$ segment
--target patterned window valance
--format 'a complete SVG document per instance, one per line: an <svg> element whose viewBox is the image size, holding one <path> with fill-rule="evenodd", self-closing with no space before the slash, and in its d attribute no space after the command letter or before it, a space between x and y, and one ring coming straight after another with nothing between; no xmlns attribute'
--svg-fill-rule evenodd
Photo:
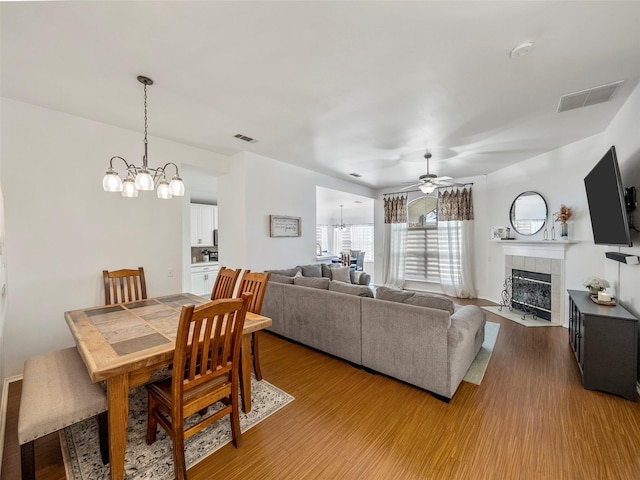
<svg viewBox="0 0 640 480"><path fill-rule="evenodd" d="M384 218L385 223L407 223L407 194L394 194L384 197Z"/></svg>
<svg viewBox="0 0 640 480"><path fill-rule="evenodd" d="M471 187L460 189L441 191L438 197L438 206L437 221L450 221L473 220L473 207Z"/></svg>

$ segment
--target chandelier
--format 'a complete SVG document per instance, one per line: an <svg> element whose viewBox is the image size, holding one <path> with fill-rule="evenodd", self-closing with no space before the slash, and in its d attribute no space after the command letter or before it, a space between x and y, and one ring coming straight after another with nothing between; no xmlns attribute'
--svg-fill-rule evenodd
<svg viewBox="0 0 640 480"><path fill-rule="evenodd" d="M153 80L144 76L138 76L137 80L144 85L144 155L141 167L129 163L123 158L119 156L113 156L110 160L110 164L103 179L103 189L107 192L121 192L123 197L138 197L138 191L153 191L157 186L157 197L161 199L170 199L174 196L184 196L185 188L179 173L178 166L172 162L166 163L163 167L155 168L149 168L148 162L147 117L147 85L153 85ZM115 159L121 160L126 165L126 177L123 181L112 165ZM166 177L166 170L169 165L174 167L176 172L169 183Z"/></svg>
<svg viewBox="0 0 640 480"><path fill-rule="evenodd" d="M341 212L340 215L340 224L338 225L334 225L334 228L337 230L344 231L346 230L346 226L343 221L343 205L340 205Z"/></svg>

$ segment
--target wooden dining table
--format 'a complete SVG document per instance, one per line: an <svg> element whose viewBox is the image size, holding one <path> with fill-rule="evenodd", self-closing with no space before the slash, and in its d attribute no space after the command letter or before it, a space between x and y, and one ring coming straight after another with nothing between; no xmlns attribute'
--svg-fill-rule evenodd
<svg viewBox="0 0 640 480"><path fill-rule="evenodd" d="M182 293L132 302L98 307L92 307L65 312L65 318L91 378L94 382L106 381L108 404L110 465L111 480L123 480L129 407L129 389L148 382L154 372L172 363L181 306L189 304L200 305L211 300L188 293ZM251 408L251 334L272 325L271 318L247 312L243 332L241 356L240 385L243 411L248 413Z"/></svg>

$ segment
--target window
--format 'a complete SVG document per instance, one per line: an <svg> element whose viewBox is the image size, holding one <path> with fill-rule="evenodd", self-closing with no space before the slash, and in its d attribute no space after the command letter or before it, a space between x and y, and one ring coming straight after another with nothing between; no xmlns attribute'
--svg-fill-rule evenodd
<svg viewBox="0 0 640 480"><path fill-rule="evenodd" d="M320 252L319 255L326 251L330 251L329 244L329 229L328 225L316 225L316 240L317 248Z"/></svg>
<svg viewBox="0 0 640 480"><path fill-rule="evenodd" d="M350 237L351 241L350 246L350 250L357 250L366 252L365 253L364 261L373 261L373 241L374 229L373 224L350 225Z"/></svg>
<svg viewBox="0 0 640 480"><path fill-rule="evenodd" d="M373 224L358 224L354 225L346 225L345 230L333 229L333 244L334 246L333 253L338 254L342 252L348 252L351 250L359 250L365 252L365 261L373 262L374 256L374 228ZM317 225L316 230L316 240L318 241L320 229L328 226L323 225ZM322 243L323 249L325 248L325 243Z"/></svg>
<svg viewBox="0 0 640 480"><path fill-rule="evenodd" d="M405 264L405 278L409 280L419 280L439 283L438 244L437 213L437 197L425 196L410 201L408 205L408 219L407 248Z"/></svg>

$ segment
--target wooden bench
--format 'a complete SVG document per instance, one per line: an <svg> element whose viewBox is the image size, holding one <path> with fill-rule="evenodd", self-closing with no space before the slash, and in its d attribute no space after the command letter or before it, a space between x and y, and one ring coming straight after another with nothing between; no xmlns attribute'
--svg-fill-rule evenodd
<svg viewBox="0 0 640 480"><path fill-rule="evenodd" d="M100 447L103 463L108 463L109 456L108 437L107 402L106 392L100 384L92 382L83 361L75 347L71 347L30 358L25 363L18 423L18 438L21 450L22 480L35 480L35 440L73 424L97 415L100 435Z"/></svg>

